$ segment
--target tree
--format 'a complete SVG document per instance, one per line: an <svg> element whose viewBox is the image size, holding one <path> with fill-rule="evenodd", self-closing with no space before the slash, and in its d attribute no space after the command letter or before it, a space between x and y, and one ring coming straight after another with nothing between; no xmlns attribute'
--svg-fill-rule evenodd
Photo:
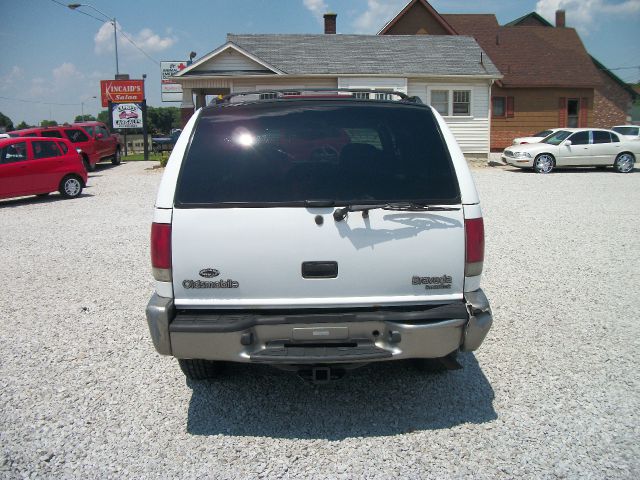
<svg viewBox="0 0 640 480"><path fill-rule="evenodd" d="M88 114L84 114L86 115L77 115L74 120L74 122L81 122L92 121L96 121L96 117L93 117L95 116Z"/></svg>
<svg viewBox="0 0 640 480"><path fill-rule="evenodd" d="M43 127L57 126L58 125L57 121L53 120L42 120L40 126Z"/></svg>
<svg viewBox="0 0 640 480"><path fill-rule="evenodd" d="M21 130L31 128L30 124L29 126L23 119L15 128L15 130Z"/></svg>
<svg viewBox="0 0 640 480"><path fill-rule="evenodd" d="M97 121L101 122L108 125L109 121L109 114L108 110L104 110L100 112L97 117Z"/></svg>
<svg viewBox="0 0 640 480"><path fill-rule="evenodd" d="M149 124L148 127L149 132L154 133L163 133L167 134L174 128L179 128L181 123L180 114L180 110L176 107L149 107L147 109L147 116Z"/></svg>
<svg viewBox="0 0 640 480"><path fill-rule="evenodd" d="M4 129L6 131L12 131L14 128L13 123L10 118L6 116L0 112L0 129Z"/></svg>

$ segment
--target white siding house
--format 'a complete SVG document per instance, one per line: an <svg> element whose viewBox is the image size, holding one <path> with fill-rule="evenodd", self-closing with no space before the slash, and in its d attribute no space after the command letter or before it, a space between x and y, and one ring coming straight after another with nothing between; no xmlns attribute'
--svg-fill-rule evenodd
<svg viewBox="0 0 640 480"><path fill-rule="evenodd" d="M175 80L183 85L183 121L187 119L195 109L205 105L207 96L275 89L295 92L307 89L332 88L392 90L419 97L424 103L434 106L445 119L465 153L486 155L489 151L490 129L490 87L501 75L475 41L471 37L448 36L293 35L229 35L226 43L175 75ZM358 95L384 99L384 93Z"/></svg>

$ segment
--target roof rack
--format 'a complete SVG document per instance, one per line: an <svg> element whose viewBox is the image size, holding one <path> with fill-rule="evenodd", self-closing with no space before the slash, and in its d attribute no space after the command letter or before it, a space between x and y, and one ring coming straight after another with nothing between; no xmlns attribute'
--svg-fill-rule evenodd
<svg viewBox="0 0 640 480"><path fill-rule="evenodd" d="M358 93L372 93L392 95L399 97L399 101L404 101L414 103L422 103L422 100L416 96L409 96L402 92L396 91L392 89L364 89L360 88L356 89L338 88L291 88L287 89L271 89L232 93L227 95L220 99L216 98L209 105L216 105L230 103L233 98L245 96L254 96L258 95L258 100L268 101L271 100L299 98L302 97L310 99L314 98L341 97L351 98ZM259 95L270 95L269 98L260 99ZM321 95L309 95L308 92L319 93ZM332 92L335 96L325 94ZM373 100L388 100L387 99L375 99ZM352 94L348 96L345 94Z"/></svg>

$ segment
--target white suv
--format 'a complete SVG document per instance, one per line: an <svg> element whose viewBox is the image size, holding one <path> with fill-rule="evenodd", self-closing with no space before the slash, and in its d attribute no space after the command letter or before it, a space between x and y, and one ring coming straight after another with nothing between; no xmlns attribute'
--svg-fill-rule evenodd
<svg viewBox="0 0 640 480"><path fill-rule="evenodd" d="M184 373L191 379L212 378L222 361L260 363L301 371L317 382L332 379L347 369L370 362L400 359L439 359L448 366L457 352L478 349L493 322L490 305L479 287L484 258L484 227L478 195L465 159L447 125L435 110L399 93L400 101L356 99L344 91L289 97L277 91L252 98L233 96L196 112L183 131L169 159L157 196L151 235L152 266L157 288L145 311L156 351L177 357Z"/></svg>

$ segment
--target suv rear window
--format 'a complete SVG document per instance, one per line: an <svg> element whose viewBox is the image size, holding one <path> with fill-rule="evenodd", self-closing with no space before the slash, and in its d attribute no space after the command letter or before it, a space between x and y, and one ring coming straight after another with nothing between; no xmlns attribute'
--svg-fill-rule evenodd
<svg viewBox="0 0 640 480"><path fill-rule="evenodd" d="M448 204L460 202L459 189L449 155L431 110L422 106L402 104L376 104L347 101L319 102L315 100L214 107L204 111L198 122L179 177L175 202L177 207L213 206L223 204L242 206L303 205L305 201L322 200L343 204L411 201Z"/></svg>

